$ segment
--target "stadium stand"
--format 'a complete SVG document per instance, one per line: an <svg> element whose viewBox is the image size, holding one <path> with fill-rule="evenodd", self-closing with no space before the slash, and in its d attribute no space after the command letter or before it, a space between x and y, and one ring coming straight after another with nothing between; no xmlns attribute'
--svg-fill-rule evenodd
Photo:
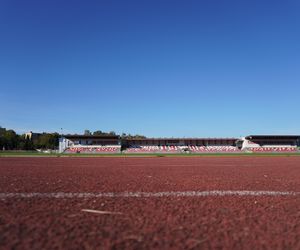
<svg viewBox="0 0 300 250"><path fill-rule="evenodd" d="M64 150L66 151L63 152L68 153L119 153L120 151L120 146L105 146L89 147L79 146L77 147L70 147Z"/></svg>
<svg viewBox="0 0 300 250"><path fill-rule="evenodd" d="M237 139L238 138L137 138L123 139L118 136L71 135L67 135L60 138L59 152L70 153L154 153L228 153L251 152L279 152L291 152L289 153L299 152L300 136L284 136L278 135L274 136L266 135L253 135Z"/></svg>
<svg viewBox="0 0 300 250"><path fill-rule="evenodd" d="M250 152L275 152L273 153L279 152L277 153L284 152L297 152L297 146L299 143L299 136L287 135L272 135L274 136L266 135L252 135L242 138L242 147L243 151Z"/></svg>
<svg viewBox="0 0 300 250"><path fill-rule="evenodd" d="M121 151L121 146L119 142L119 136L109 135L110 136L104 135L105 136L93 135L67 135L60 139L60 152L69 153L120 153Z"/></svg>
<svg viewBox="0 0 300 250"><path fill-rule="evenodd" d="M189 151L196 153L199 152L199 153L212 152L239 152L241 151L237 148L233 146L188 146Z"/></svg>
<svg viewBox="0 0 300 250"><path fill-rule="evenodd" d="M167 145L161 146L143 146L136 145L128 147L126 150L125 150L122 152L127 153L180 153L181 151L181 149L177 146L165 146Z"/></svg>
<svg viewBox="0 0 300 250"><path fill-rule="evenodd" d="M237 148L233 146L173 146L169 146L165 145L161 146L141 146L135 145L137 146L132 146L123 151L123 152L128 153L175 153L190 152L194 153L221 152L239 152L241 151Z"/></svg>
<svg viewBox="0 0 300 250"><path fill-rule="evenodd" d="M262 146L264 147L247 148L246 151L257 152L297 152L297 147L280 146L275 147L273 146Z"/></svg>

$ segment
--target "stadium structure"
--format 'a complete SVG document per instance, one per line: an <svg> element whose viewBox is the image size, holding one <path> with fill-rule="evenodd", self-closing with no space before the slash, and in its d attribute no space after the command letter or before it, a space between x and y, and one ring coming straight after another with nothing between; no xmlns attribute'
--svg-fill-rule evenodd
<svg viewBox="0 0 300 250"><path fill-rule="evenodd" d="M230 153L253 152L299 152L300 140L300 136L296 135L251 135L240 138L152 138L124 139L117 135L112 136L110 135L105 136L93 135L64 135L60 138L59 145L59 153L122 153L126 154L133 153Z"/></svg>

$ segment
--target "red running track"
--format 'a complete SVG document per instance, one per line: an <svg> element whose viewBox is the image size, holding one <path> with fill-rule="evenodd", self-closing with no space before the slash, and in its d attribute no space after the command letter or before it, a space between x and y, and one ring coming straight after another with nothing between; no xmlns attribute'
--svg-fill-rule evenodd
<svg viewBox="0 0 300 250"><path fill-rule="evenodd" d="M255 191L300 192L300 157L235 157L123 158L0 158L0 249L300 249L300 197L298 192L293 195L256 195L199 196L179 197L175 196L153 197L81 197L68 198L64 195L72 193L82 194L111 193L124 194L124 192L155 194L161 192L209 191L213 190L226 191L248 190ZM88 213L82 209L114 212L110 214ZM24 194L37 193L41 196L19 197L19 193ZM60 198L42 196L61 193Z"/></svg>

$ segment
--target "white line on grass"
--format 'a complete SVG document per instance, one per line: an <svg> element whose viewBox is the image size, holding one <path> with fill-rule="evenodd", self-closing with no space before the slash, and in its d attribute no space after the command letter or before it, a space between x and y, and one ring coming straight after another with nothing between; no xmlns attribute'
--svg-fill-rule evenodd
<svg viewBox="0 0 300 250"><path fill-rule="evenodd" d="M242 190L238 191L228 190L214 190L210 191L176 191L154 192L111 192L89 193L66 193L66 192L48 193L0 193L0 199L13 198L56 198L60 199L67 198L141 198L164 197L200 197L223 196L296 196L300 195L300 192L286 191L256 191Z"/></svg>

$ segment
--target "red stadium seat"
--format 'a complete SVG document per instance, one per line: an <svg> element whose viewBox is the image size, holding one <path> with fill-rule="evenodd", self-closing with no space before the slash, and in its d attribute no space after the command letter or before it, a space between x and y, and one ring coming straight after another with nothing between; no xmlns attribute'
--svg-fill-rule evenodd
<svg viewBox="0 0 300 250"><path fill-rule="evenodd" d="M120 152L120 147L118 146L98 146L92 147L88 146L88 147L83 146L79 146L77 147L70 147L65 150L65 153L116 153Z"/></svg>

